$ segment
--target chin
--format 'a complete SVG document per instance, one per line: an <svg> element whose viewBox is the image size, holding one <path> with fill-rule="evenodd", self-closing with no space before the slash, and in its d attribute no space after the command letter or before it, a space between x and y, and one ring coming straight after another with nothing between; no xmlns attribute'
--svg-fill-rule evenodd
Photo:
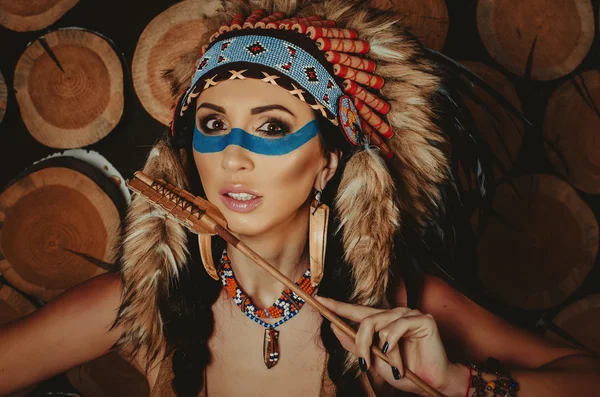
<svg viewBox="0 0 600 397"><path fill-rule="evenodd" d="M228 223L228 229L234 234L240 238L243 236L251 237L258 236L265 233L268 229L264 228L264 225L252 225L245 222L237 222L233 221L235 222ZM263 226L263 227L256 227L258 226Z"/></svg>
<svg viewBox="0 0 600 397"><path fill-rule="evenodd" d="M253 213L238 213L226 210L224 213L225 218L227 221L228 229L235 234L239 236L256 236L265 233L268 229L265 216L253 216Z"/></svg>

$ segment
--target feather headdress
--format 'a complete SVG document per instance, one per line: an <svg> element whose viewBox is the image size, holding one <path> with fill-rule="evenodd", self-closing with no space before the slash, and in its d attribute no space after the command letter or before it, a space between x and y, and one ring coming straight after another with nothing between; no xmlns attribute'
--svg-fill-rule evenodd
<svg viewBox="0 0 600 397"><path fill-rule="evenodd" d="M307 24L299 32L308 35L335 25L338 34L355 34L369 46L363 70L376 66L375 73L352 79L370 86L362 89L352 82L342 84L360 113L363 134L370 137L348 160L335 200L346 261L351 267L353 278L351 300L362 305L385 306L389 269L394 239L406 218L419 233L435 225L440 231L439 220L443 215L448 191L456 191L450 164L451 145L459 141L474 141L466 131L454 93L447 88L445 78L458 74L451 62L433 55L405 30L392 13L373 9L359 1L252 0L222 2L222 10L206 20L207 36L194 52L184 58L164 76L171 82L174 99L188 98L191 81L201 57L209 50L208 45L229 30L260 25L291 28L306 18L317 16L320 22ZM150 362L158 356L164 337L157 296L168 291L169 283L176 279L187 255L185 234L182 227L158 213L148 204L136 197L129 210L125 235L122 247L122 272L125 286L123 303L116 321L127 329L119 344L132 344L135 354L144 349ZM151 151L143 171L151 177L165 179L182 188L188 187L185 170L193 161L163 141ZM464 169L481 170L481 164L476 161L463 163ZM480 176L478 185L482 194L487 192L489 182ZM448 115L441 112L448 105L455 110ZM346 58L348 65L357 65L358 59ZM351 66L342 75L356 74ZM182 102L178 100L175 112L181 111ZM381 78L386 84L369 83ZM317 100L311 104L315 110L320 106ZM335 114L325 114L334 123Z"/></svg>

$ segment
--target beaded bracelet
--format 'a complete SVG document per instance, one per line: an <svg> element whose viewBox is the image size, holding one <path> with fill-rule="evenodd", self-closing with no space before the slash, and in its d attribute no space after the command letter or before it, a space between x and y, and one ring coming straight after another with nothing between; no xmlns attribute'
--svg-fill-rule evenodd
<svg viewBox="0 0 600 397"><path fill-rule="evenodd" d="M470 387L475 389L474 397L485 397L487 391L492 392L494 397L515 397L516 393L519 389L518 383L514 380L509 372L502 366L500 362L492 357L489 357L487 361L484 364L484 368L482 369L470 361L468 363L470 368L477 371L477 375L470 376ZM496 375L496 380L487 382L482 378L482 372L491 373Z"/></svg>

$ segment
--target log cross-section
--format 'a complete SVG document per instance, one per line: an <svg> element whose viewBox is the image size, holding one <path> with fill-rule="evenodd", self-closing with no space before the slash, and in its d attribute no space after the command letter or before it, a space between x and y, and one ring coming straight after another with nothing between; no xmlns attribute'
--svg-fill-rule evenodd
<svg viewBox="0 0 600 397"><path fill-rule="evenodd" d="M35 139L46 146L63 149L83 147L94 143L105 137L118 123L123 113L124 98L123 93L123 68L119 57L112 46L103 36L81 29L71 28L54 31L39 38L30 45L20 57L15 71L14 88L23 120L28 130Z"/></svg>
<svg viewBox="0 0 600 397"><path fill-rule="evenodd" d="M482 42L491 56L510 71L520 76L525 76L527 70L531 69L530 78L536 80L552 80L571 73L583 60L591 48L595 30L594 12L590 0L562 0L558 1L538 0L523 1L519 0L479 0L477 7L477 25Z"/></svg>

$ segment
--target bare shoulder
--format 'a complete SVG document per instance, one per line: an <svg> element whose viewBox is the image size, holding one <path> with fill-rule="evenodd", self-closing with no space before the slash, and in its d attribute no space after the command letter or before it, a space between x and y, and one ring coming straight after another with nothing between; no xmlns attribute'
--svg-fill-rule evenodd
<svg viewBox="0 0 600 397"><path fill-rule="evenodd" d="M531 368L536 368L564 356L575 354L583 354L581 350L551 341L533 332L514 325L477 304L437 277L426 275L423 281L419 309L434 316L437 325L448 352L449 357L455 361L469 359L479 361L483 361L490 356L495 357L507 365Z"/></svg>
<svg viewBox="0 0 600 397"><path fill-rule="evenodd" d="M55 317L60 316L63 321L68 323L71 321L77 322L79 326L85 328L101 325L108 335L110 327L106 328L105 325L112 325L117 315L118 309L121 303L122 281L120 274L114 273L106 273L101 275L94 277L68 290L44 306L40 312L40 320L49 317ZM121 330L113 330L112 339L123 331ZM83 324L79 323L83 319L90 321Z"/></svg>
<svg viewBox="0 0 600 397"><path fill-rule="evenodd" d="M50 302L47 306L52 304L53 302L66 301L77 299L95 300L100 298L104 298L100 302L111 303L120 303L122 288L122 278L120 273L107 272L89 279L78 285L66 291L56 299ZM107 298L109 302L106 301Z"/></svg>
<svg viewBox="0 0 600 397"><path fill-rule="evenodd" d="M124 330L112 327L116 318L121 299L122 284L120 274L107 273L88 280L66 291L27 317L0 327L0 373L11 382L0 382L0 395L51 377L68 369L103 355L108 352L121 335Z"/></svg>

